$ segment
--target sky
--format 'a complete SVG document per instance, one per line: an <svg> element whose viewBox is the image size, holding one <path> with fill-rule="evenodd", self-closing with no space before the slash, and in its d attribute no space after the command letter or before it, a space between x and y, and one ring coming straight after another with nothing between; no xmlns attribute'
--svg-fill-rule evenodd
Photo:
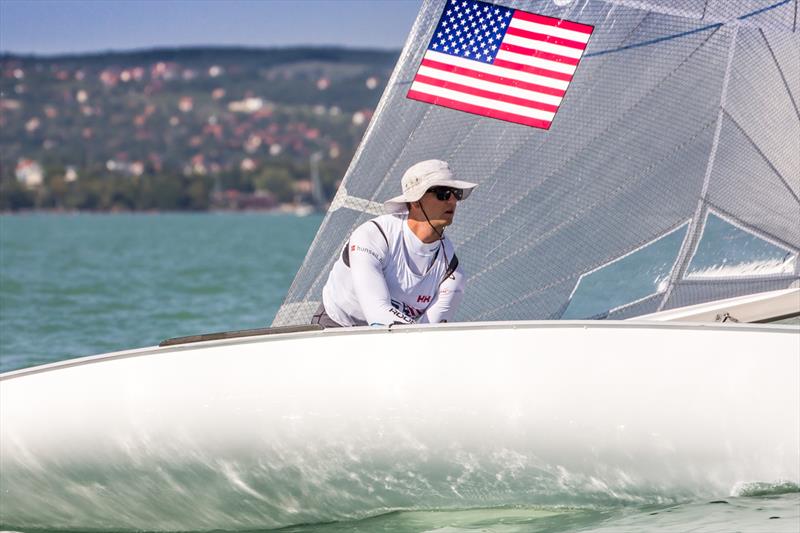
<svg viewBox="0 0 800 533"><path fill-rule="evenodd" d="M419 9L421 0L0 0L0 52L42 55L144 49L167 46L238 45L257 47L306 45L331 45L393 49L401 48Z"/></svg>

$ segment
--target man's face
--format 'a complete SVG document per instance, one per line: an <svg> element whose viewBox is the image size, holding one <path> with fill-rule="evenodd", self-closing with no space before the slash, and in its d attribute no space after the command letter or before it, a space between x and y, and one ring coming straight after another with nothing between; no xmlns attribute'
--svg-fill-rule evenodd
<svg viewBox="0 0 800 533"><path fill-rule="evenodd" d="M452 223L458 200L456 197L461 195L461 190L453 189L446 187L434 187L423 195L419 202L433 225L443 227L448 226Z"/></svg>

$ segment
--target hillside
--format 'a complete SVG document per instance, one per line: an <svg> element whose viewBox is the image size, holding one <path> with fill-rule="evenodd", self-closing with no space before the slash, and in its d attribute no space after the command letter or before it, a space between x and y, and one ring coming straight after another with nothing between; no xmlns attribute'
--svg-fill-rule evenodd
<svg viewBox="0 0 800 533"><path fill-rule="evenodd" d="M270 207L281 202L310 201L311 159L317 160L324 196L330 196L355 150L398 55L393 51L307 48L259 49L233 48L190 48L49 57L0 55L0 209L47 208L98 210L188 209Z"/></svg>

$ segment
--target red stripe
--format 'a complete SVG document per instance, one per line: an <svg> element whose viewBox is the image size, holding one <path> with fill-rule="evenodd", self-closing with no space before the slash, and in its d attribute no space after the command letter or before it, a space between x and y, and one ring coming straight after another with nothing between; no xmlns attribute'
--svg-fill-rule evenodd
<svg viewBox="0 0 800 533"><path fill-rule="evenodd" d="M540 128L545 129L549 129L551 122L506 112L465 103L455 100L440 97L417 91L410 90L407 95L408 98L428 103L442 106L479 115Z"/></svg>
<svg viewBox="0 0 800 533"><path fill-rule="evenodd" d="M561 28L587 34L592 34L594 27L592 26L578 23L566 20L549 17L519 10L516 10L513 18L527 21Z"/></svg>
<svg viewBox="0 0 800 533"><path fill-rule="evenodd" d="M510 61L495 58L493 65L495 66L507 68L559 80L568 82L572 80L572 75L553 71L545 69L517 63Z"/></svg>
<svg viewBox="0 0 800 533"><path fill-rule="evenodd" d="M584 50L586 47L586 43L571 40L542 33L538 33L514 27L509 27L506 32L506 36L508 34L532 40L540 41L580 50Z"/></svg>
<svg viewBox="0 0 800 533"><path fill-rule="evenodd" d="M555 62L577 66L580 60L576 58L572 58L516 45L506 43L502 43L500 49L531 57L536 57Z"/></svg>
<svg viewBox="0 0 800 533"><path fill-rule="evenodd" d="M444 71L506 85L512 85L519 88L554 96L563 97L566 91L560 89L548 87L541 85L500 76L494 75L479 71L444 63L429 59L423 59L421 65Z"/></svg>
<svg viewBox="0 0 800 533"><path fill-rule="evenodd" d="M467 94L526 107L555 113L559 107L557 106L528 99L476 88L471 86L434 78L428 76L417 74L414 80L431 85L445 88Z"/></svg>

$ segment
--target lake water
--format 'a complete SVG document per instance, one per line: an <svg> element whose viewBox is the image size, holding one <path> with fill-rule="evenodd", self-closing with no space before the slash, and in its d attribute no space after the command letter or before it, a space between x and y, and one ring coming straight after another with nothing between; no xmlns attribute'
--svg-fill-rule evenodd
<svg viewBox="0 0 800 533"><path fill-rule="evenodd" d="M63 215L35 214L0 217L0 372L68 358L151 345L169 337L269 326L322 218L271 214L171 214ZM328 533L382 532L405 533L434 531L442 533L483 531L501 533L580 531L609 532L700 532L739 531L771 533L800 531L800 493L796 484L765 488L715 500L580 507L546 507L423 511L403 510L355 521L291 527L282 531Z"/></svg>
<svg viewBox="0 0 800 533"><path fill-rule="evenodd" d="M269 326L321 221L321 216L297 217L289 214L176 214L44 215L0 216L0 372L68 358L157 344L168 337Z"/></svg>

